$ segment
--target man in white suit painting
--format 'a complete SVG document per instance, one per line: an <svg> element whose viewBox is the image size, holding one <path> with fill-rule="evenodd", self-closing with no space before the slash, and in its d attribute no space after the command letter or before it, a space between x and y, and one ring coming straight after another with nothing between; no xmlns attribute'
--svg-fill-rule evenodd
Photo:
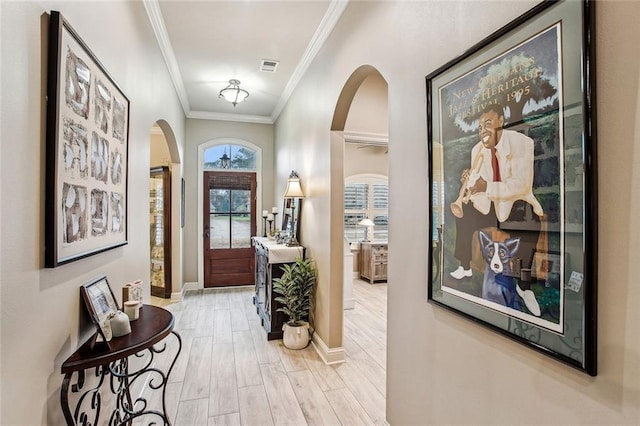
<svg viewBox="0 0 640 426"><path fill-rule="evenodd" d="M459 209L453 212L456 217L456 243L454 256L460 262L460 266L449 274L457 280L472 276L471 266L473 232L488 227L499 227L499 223L508 220L515 202L521 200L529 204L538 218L543 216L543 209L533 193L534 163L534 141L524 134L504 128L505 120L503 107L499 104L490 104L481 111L478 126L479 142L474 145L471 152L471 168L463 171L461 181L464 186L465 202L458 205ZM538 231L529 235L533 239L537 239Z"/></svg>

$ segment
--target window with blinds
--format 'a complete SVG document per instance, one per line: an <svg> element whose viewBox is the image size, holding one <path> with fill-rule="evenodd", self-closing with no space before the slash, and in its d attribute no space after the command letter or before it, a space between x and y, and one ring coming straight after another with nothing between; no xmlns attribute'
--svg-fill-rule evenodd
<svg viewBox="0 0 640 426"><path fill-rule="evenodd" d="M345 185L344 196L345 204L344 206L345 210L364 210L368 209L369 185L365 183L356 183L352 184Z"/></svg>
<svg viewBox="0 0 640 426"><path fill-rule="evenodd" d="M387 241L388 237L388 184L386 179L381 177L354 177L345 183L344 192L344 235L348 242L353 242L362 241L365 237L366 228L357 224L363 219L367 218L371 219L375 225L373 235L373 241Z"/></svg>

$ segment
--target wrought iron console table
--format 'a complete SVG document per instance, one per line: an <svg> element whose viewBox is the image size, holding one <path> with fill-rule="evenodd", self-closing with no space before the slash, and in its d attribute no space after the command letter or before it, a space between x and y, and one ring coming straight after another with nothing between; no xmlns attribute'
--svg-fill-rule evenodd
<svg viewBox="0 0 640 426"><path fill-rule="evenodd" d="M171 424L167 415L165 395L168 379L180 353L182 344L179 334L174 330L174 314L164 309L146 304L140 311L139 319L131 322L131 334L111 339L109 348L99 349L92 346L93 337L86 342L62 364L61 371L65 376L61 388L61 406L68 425L85 424L98 425L102 408L107 407L110 411L108 425L131 424L134 419L144 416L152 416L166 425ZM162 391L162 411L152 409L146 398L139 396L133 399L132 394L133 390L141 391L145 382L152 391ZM156 345L171 334L177 339L177 350L174 359L156 359L156 355L167 351L167 342ZM77 400L73 413L69 405L71 395ZM115 402L108 401L104 396L107 392L115 396ZM91 369L95 369L95 375L85 373ZM129 357L132 355L136 356L129 363ZM71 383L75 372L75 383ZM162 369L168 365L166 372Z"/></svg>

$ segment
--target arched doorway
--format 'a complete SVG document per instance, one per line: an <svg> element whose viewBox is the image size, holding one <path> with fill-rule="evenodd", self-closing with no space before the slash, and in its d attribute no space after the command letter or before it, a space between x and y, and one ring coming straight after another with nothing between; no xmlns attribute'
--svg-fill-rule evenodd
<svg viewBox="0 0 640 426"><path fill-rule="evenodd" d="M339 228L340 232L332 232L331 242L332 252L332 264L341 264L343 273L341 278L331 276L336 283L334 289L342 292L345 310L359 304L352 299L354 279L358 279L360 275L362 233L358 233L358 224L365 218L370 219L376 224L377 232L372 230L378 238L378 246L387 248L386 237L388 233L388 184L388 121L387 82L373 66L365 65L357 69L347 80L339 97L334 113L331 130L332 170L331 188L332 194L336 194L336 205L331 211L333 227ZM344 203L345 197L349 191L345 192L345 182L348 178L352 189L352 183L358 183L357 187L368 190L367 197L358 197L348 210ZM331 321L333 330L339 327L343 330L342 343L348 338L349 328L345 320L348 311L331 313ZM360 182L362 176L378 176L383 184ZM383 301L386 307L386 284ZM383 320L386 331L386 308ZM343 202L338 203L338 193Z"/></svg>
<svg viewBox="0 0 640 426"><path fill-rule="evenodd" d="M153 290L152 295L180 301L182 288L182 183L182 162L174 133L169 124L164 120L158 120L150 130L150 205L162 206L162 213L151 217L150 238L150 284ZM165 170L167 179L163 179L162 184L165 193L171 195L166 200L155 196L157 189L156 182L151 179L151 170Z"/></svg>

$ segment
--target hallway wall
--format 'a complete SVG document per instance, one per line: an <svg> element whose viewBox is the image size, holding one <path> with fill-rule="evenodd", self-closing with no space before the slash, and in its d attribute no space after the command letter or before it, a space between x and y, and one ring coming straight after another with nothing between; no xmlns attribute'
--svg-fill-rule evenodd
<svg viewBox="0 0 640 426"><path fill-rule="evenodd" d="M597 68L600 218L599 275L599 375L594 379L474 323L426 302L428 193L425 76L538 3L533 1L505 2L450 1L444 2L351 2L276 123L276 163L280 183L282 170L297 169L307 192L302 223L303 242L320 268L316 332L333 350L341 349L341 311L332 308L340 301L340 286L332 281L330 235L332 214L343 209L330 193L332 175L330 126L339 93L352 72L364 64L375 67L389 84L389 171L391 200L388 310L387 421L393 425L428 424L638 424L640 420L640 342L638 332L640 296L636 265L640 263L640 241L631 237L640 234L635 212L640 209L640 153L637 147L640 141L640 58L633 54L640 40L634 24L640 17L640 2L597 2Z"/></svg>
<svg viewBox="0 0 640 426"><path fill-rule="evenodd" d="M0 8L2 83L1 115L0 228L0 320L1 326L0 371L1 401L0 425L65 424L60 407L61 364L94 330L84 318L79 286L97 276L105 273L116 296L120 299L122 285L137 278L149 284L149 178L150 152L149 131L155 122L162 119L170 125L176 137L181 156L184 143L184 115L163 61L142 2L71 2L49 1L1 2ZM130 100L128 207L128 245L52 269L43 269L44 237L44 184L45 180L44 107L46 60L46 14L51 10L60 11L91 49ZM145 300L149 298L149 286L145 287Z"/></svg>
<svg viewBox="0 0 640 426"><path fill-rule="evenodd" d="M599 376L592 378L426 302L427 212L428 202L424 76L534 5L534 1L481 2L472 0L433 2L352 2L276 123L272 201L280 197L290 170L298 170L306 192L302 228L303 241L323 271L330 267L329 230L333 211L343 209L330 195L331 173L330 124L340 91L351 73L362 64L375 65L389 84L389 172L392 197L388 308L387 418L390 424L640 424L640 288L637 284L637 266L640 262L640 225L636 220L640 205L640 58L635 54L640 38L635 29L640 18L640 2L599 1L597 5L597 64L600 228L599 265ZM90 327L82 321L78 286L99 274L107 274L117 296L123 283L139 277L148 282L148 206L149 128L160 118L170 123L183 150L186 122L141 2L67 2L61 1L0 2L1 82L0 183L0 425L64 424L59 406L60 365L88 335ZM51 270L42 268L44 191L43 44L42 14L52 9L59 10L85 40L131 100L129 160L129 245ZM320 276L320 316L322 338L334 347L332 336L341 336L341 322L330 319L328 306L343 296L326 274Z"/></svg>

